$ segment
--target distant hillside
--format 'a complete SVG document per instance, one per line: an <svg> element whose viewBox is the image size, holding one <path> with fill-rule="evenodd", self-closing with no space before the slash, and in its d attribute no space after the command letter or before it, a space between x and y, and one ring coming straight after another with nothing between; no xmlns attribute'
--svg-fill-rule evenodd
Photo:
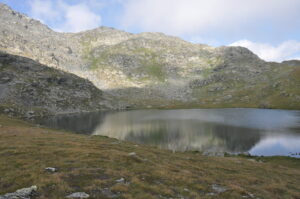
<svg viewBox="0 0 300 199"><path fill-rule="evenodd" d="M265 62L246 48L238 47L222 47L216 48L200 44L193 44L182 40L176 37L168 36L161 33L149 33L133 34L105 27L78 33L60 33L53 31L46 26L35 20L12 10L4 4L0 4L0 50L9 53L31 58L43 64L66 71L87 79L104 92L114 96L115 100L124 100L133 108L156 107L160 108L199 107L252 107L300 109L300 61L288 61L281 63Z"/></svg>

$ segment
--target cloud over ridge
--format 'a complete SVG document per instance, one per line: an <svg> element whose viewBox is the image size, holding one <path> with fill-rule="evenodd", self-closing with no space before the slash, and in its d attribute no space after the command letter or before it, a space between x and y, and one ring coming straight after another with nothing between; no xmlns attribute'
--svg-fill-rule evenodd
<svg viewBox="0 0 300 199"><path fill-rule="evenodd" d="M288 59L300 59L300 36L300 19L300 1L298 0L190 0L81 0L28 0L30 9L30 16L40 20L55 30L62 32L78 32L99 27L106 18L105 10L110 10L118 21L114 27L120 29L120 28L130 32L161 32L180 37L195 43L203 43L215 46L224 45L230 45L247 47L262 58L268 61L280 61Z"/></svg>
<svg viewBox="0 0 300 199"><path fill-rule="evenodd" d="M127 26L140 27L148 31L161 31L173 34L190 34L218 29L224 31L228 30L232 31L232 28L246 26L253 23L258 24L260 20L265 20L282 25L289 25L288 23L297 16L300 18L299 7L300 9L300 1L296 0L223 0L155 0L128 0L124 2L124 14L122 17L122 22L125 27Z"/></svg>
<svg viewBox="0 0 300 199"><path fill-rule="evenodd" d="M49 25L57 31L66 32L78 32L83 31L89 29L95 28L101 25L101 16L98 14L92 11L90 7L85 3L79 3L74 5L70 5L61 0L56 0L52 1L48 0L30 0L31 15L36 18Z"/></svg>
<svg viewBox="0 0 300 199"><path fill-rule="evenodd" d="M240 46L245 47L249 49L255 53L261 58L267 61L283 61L289 59L299 59L298 56L300 57L300 42L296 41L286 41L276 46L264 43L260 43L254 42L247 40L240 40L229 45L234 46Z"/></svg>

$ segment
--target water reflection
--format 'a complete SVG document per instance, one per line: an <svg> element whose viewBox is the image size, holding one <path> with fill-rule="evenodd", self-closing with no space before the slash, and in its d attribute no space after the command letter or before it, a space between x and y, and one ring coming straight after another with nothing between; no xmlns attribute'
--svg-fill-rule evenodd
<svg viewBox="0 0 300 199"><path fill-rule="evenodd" d="M91 134L96 129L97 125L101 124L103 120L109 112L93 112L91 113L72 114L62 115L58 115L54 117L44 118L37 118L36 122L45 126L58 129L62 129L81 134Z"/></svg>
<svg viewBox="0 0 300 199"><path fill-rule="evenodd" d="M91 133L94 135L104 135L118 139L131 141L142 144L148 144L177 151L194 150L206 151L247 152L257 155L288 155L300 153L300 116L299 111L271 110L252 109L191 109L187 110L142 110L118 112L95 113L69 116L63 116L45 119L39 122L43 124L52 127L67 129L80 133ZM293 145L286 144L292 142Z"/></svg>

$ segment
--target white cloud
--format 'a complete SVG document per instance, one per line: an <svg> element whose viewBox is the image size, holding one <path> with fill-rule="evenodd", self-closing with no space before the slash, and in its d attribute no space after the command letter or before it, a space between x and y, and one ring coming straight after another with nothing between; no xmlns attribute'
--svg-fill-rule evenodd
<svg viewBox="0 0 300 199"><path fill-rule="evenodd" d="M62 24L58 26L58 29L69 32L78 32L84 30L95 28L99 26L101 22L101 17L92 12L86 5L82 4L77 4L79 5L70 6L66 5L64 6L65 10L64 14L65 20Z"/></svg>
<svg viewBox="0 0 300 199"><path fill-rule="evenodd" d="M240 40L229 45L234 46L240 46L245 47L249 49L259 56L261 58L267 61L280 61L292 59L296 59L298 58L296 57L300 55L300 42L296 41L288 41L284 42L279 45L275 46L269 44L263 43L258 43L247 40Z"/></svg>
<svg viewBox="0 0 300 199"><path fill-rule="evenodd" d="M54 9L53 8L52 2L50 1L32 0L31 2L30 0L31 14L34 18L38 19L43 22L48 18L56 18L60 16L60 12L59 14L58 10Z"/></svg>
<svg viewBox="0 0 300 199"><path fill-rule="evenodd" d="M123 2L124 9L124 13L122 16L122 23L125 28L129 27L140 28L146 31L160 31L165 33L178 35L189 34L200 34L204 32L215 31L242 31L241 27L245 28L246 27L251 28L251 26L259 24L261 20L266 20L284 26L288 26L295 22L295 19L300 18L300 14L299 10L300 4L300 0L208 0L128 0Z"/></svg>
<svg viewBox="0 0 300 199"><path fill-rule="evenodd" d="M92 0L82 3L74 5L67 5L64 1L60 0L53 1L47 0L30 0L31 14L33 17L38 19L45 23L49 24L52 28L58 31L67 32L77 32L89 29L95 28L101 25L101 16L93 12L91 8L92 4L91 5ZM96 7L102 6L99 3L94 5Z"/></svg>

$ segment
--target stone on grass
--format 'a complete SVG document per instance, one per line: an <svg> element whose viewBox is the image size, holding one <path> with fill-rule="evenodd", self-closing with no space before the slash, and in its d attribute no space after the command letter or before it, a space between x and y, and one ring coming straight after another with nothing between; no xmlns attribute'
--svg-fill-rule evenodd
<svg viewBox="0 0 300 199"><path fill-rule="evenodd" d="M136 156L136 153L134 152L132 152L127 155L131 156Z"/></svg>
<svg viewBox="0 0 300 199"><path fill-rule="evenodd" d="M52 172L57 172L57 168L52 167L48 167L44 169L47 171Z"/></svg>
<svg viewBox="0 0 300 199"><path fill-rule="evenodd" d="M125 179L123 178L119 178L121 179L114 180L118 183L124 183L125 181Z"/></svg>
<svg viewBox="0 0 300 199"><path fill-rule="evenodd" d="M216 184L213 184L212 187L213 191L218 194L222 193L228 190L227 188Z"/></svg>
<svg viewBox="0 0 300 199"><path fill-rule="evenodd" d="M37 186L36 185L26 188L19 189L16 191L12 193L8 193L3 195L0 195L0 199L29 199L33 196L34 196L37 190Z"/></svg>
<svg viewBox="0 0 300 199"><path fill-rule="evenodd" d="M89 194L88 194L84 192L75 192L77 193L73 193L65 197L70 198L89 198L90 197Z"/></svg>

